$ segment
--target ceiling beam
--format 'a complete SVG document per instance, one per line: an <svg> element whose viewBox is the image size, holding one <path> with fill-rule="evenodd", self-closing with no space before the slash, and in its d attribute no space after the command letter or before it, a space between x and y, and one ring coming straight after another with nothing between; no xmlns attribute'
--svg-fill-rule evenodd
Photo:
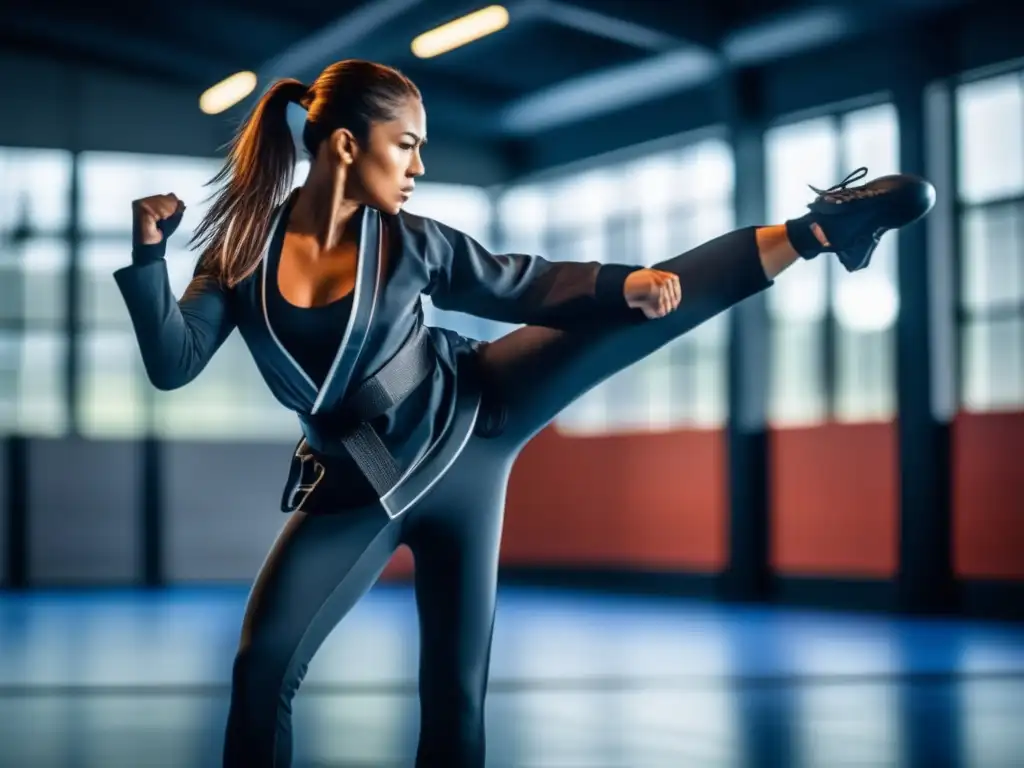
<svg viewBox="0 0 1024 768"><path fill-rule="evenodd" d="M652 31L683 44L703 47L714 51L729 27L713 3L693 1L685 2L670 2L666 0L565 0L578 7L582 6L590 13L616 24L621 24Z"/></svg>
<svg viewBox="0 0 1024 768"><path fill-rule="evenodd" d="M763 63L807 50L812 47L825 45L843 38L855 32L859 26L852 13L845 7L820 6L771 18L759 23L742 28L726 36L722 43L722 52L727 63L733 66L744 66ZM892 0L888 0L891 6L896 5Z"/></svg>
<svg viewBox="0 0 1024 768"><path fill-rule="evenodd" d="M505 137L520 137L589 116L594 108L603 103L619 104L640 103L707 79L720 68L719 53L708 45L715 23L705 14L691 10L685 14L696 21L698 42L659 31L657 27L591 8L554 0L524 0L509 7L512 23L539 19L655 53L652 57L627 65L611 67L568 80L502 106L496 118L486 121ZM631 13L640 5L629 5Z"/></svg>
<svg viewBox="0 0 1024 768"><path fill-rule="evenodd" d="M720 69L717 57L698 47L684 46L678 49L633 63L611 67L570 79L521 98L502 109L497 120L498 130L506 137L525 137L556 127L652 100L661 96L705 81L713 77Z"/></svg>
<svg viewBox="0 0 1024 768"><path fill-rule="evenodd" d="M668 30L681 44L638 62L606 68L558 83L512 102L503 109L497 123L503 139L523 138L604 114L609 114L712 81L728 69L761 65L835 43L859 33L907 22L910 18L966 4L968 0L859 0L853 7L842 0L834 0L829 4L812 4L810 0L804 5L726 32L711 15L701 13L698 4L677 5L658 22L658 29ZM589 9L599 9L611 19L613 12L622 13L624 23L644 26L650 14L665 8L642 0L585 0Z"/></svg>
<svg viewBox="0 0 1024 768"><path fill-rule="evenodd" d="M716 50L688 43L641 61L610 67L570 79L517 100L503 109L498 121L499 129L506 137L526 137L559 126L639 105L652 99L699 85L717 77L728 67L762 63L837 40L851 33L855 28L850 12L837 7L817 6L778 17L737 30L722 39Z"/></svg>
<svg viewBox="0 0 1024 768"><path fill-rule="evenodd" d="M425 2L425 0L369 0L357 9L340 17L323 28L296 42L277 55L262 64L257 71L260 82L266 83L280 77L298 77L302 79L311 72L319 71L329 63L340 58L356 58L350 52L352 48L361 44L409 11Z"/></svg>
<svg viewBox="0 0 1024 768"><path fill-rule="evenodd" d="M537 18L598 37L621 43L642 50L661 52L679 47L685 42L674 35L659 31L656 27L638 23L599 11L577 5L556 0L527 0L521 4L510 9L510 15L515 21L530 17Z"/></svg>

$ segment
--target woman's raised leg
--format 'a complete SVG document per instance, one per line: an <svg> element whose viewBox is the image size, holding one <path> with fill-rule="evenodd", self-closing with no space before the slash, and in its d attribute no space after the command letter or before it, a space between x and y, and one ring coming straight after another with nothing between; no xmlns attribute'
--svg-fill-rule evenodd
<svg viewBox="0 0 1024 768"><path fill-rule="evenodd" d="M934 206L935 190L929 183L916 177L900 175L883 177L859 187L848 187L860 170L835 187L818 192L808 214L777 226L744 228L722 235L692 250L651 266L678 275L682 299L677 309L662 318L649 320L640 316L635 321L580 331L566 331L530 326L519 329L481 348L481 361L489 396L504 407L501 439L519 447L589 389L737 303L768 288L778 274L803 259L812 259L823 253L834 253L849 272L866 268L881 236L887 231L903 227L923 217Z"/></svg>

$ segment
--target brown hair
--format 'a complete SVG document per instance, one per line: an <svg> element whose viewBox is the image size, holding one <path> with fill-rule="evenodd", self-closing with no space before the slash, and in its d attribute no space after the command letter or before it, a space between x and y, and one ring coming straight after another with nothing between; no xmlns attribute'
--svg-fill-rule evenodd
<svg viewBox="0 0 1024 768"><path fill-rule="evenodd" d="M361 143L367 140L372 123L393 120L398 110L410 97L420 99L420 92L412 81L393 68L363 60L345 60L329 65L309 87L294 79L278 79L260 98L230 143L227 161L209 183L222 185L189 243L203 249L194 274L213 278L232 288L257 268L270 227L272 209L284 201L291 189L296 159L296 146L286 119L288 103L300 104L308 112L302 135L303 146L315 158L320 143L340 127L348 128Z"/></svg>

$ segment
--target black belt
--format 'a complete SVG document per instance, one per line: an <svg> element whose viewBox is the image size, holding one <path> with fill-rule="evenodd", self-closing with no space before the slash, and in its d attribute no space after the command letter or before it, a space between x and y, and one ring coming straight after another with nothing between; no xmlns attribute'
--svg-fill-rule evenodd
<svg viewBox="0 0 1024 768"><path fill-rule="evenodd" d="M379 496L383 496L401 480L401 469L369 421L391 410L400 403L433 372L436 362L435 350L425 327L420 325L399 351L374 375L360 384L341 404L341 417L354 426L347 428L336 439L351 457ZM333 435L326 441L321 441L318 428L307 420L313 417L302 417L307 442L315 451L329 453L324 442L334 443Z"/></svg>

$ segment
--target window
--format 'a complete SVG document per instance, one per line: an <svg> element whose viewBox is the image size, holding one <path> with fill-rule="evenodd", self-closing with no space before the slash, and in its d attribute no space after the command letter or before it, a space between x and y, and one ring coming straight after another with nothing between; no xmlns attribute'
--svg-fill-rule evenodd
<svg viewBox="0 0 1024 768"><path fill-rule="evenodd" d="M836 373L835 416L840 421L880 421L892 419L897 412L896 391L896 322L899 311L897 263L899 237L896 232L882 238L873 256L870 268L853 273L848 272L833 259L830 292L837 328L835 369ZM863 165L869 168L869 178L899 172L899 141L898 118L894 105L886 104L849 113L841 121L841 159L840 178L854 168Z"/></svg>
<svg viewBox="0 0 1024 768"><path fill-rule="evenodd" d="M70 152L0 147L0 433L57 436L68 430L66 399L67 344L66 339L66 277L70 254L66 234L69 223L72 165Z"/></svg>
<svg viewBox="0 0 1024 768"><path fill-rule="evenodd" d="M498 241L496 248L502 252L550 256L546 243L547 195L545 188L539 185L520 185L503 190L494 201L494 231ZM517 325L495 321L486 323L486 329L479 338L486 340L493 340L514 330Z"/></svg>
<svg viewBox="0 0 1024 768"><path fill-rule="evenodd" d="M169 242L166 260L174 294L180 297L189 281L198 254L187 250L188 239L207 209L214 188L205 186L220 168L222 161L212 158L194 158L94 152L81 155L80 194L82 241L81 252L82 274L79 302L82 332L78 353L80 377L77 392L82 434L94 437L130 437L149 433L168 438L201 439L222 437L268 439L297 435L295 417L274 400L238 332L233 333L200 376L186 387L172 392L156 391L147 380L130 320L112 273L130 261L131 200L151 194L174 191L188 206L180 228ZM296 185L305 177L305 167L300 165L296 174Z"/></svg>
<svg viewBox="0 0 1024 768"><path fill-rule="evenodd" d="M80 155L81 268L79 304L82 333L77 351L80 375L76 393L82 435L93 437L128 437L146 434L152 426L151 416L159 399L146 378L128 314L113 277L113 272L131 261L131 200L153 194L173 191L188 207L180 228L168 243L167 268L175 270L183 258L195 262L181 249L206 209L203 201L210 193L202 187L215 174L219 164L213 160L118 153L92 152Z"/></svg>
<svg viewBox="0 0 1024 768"><path fill-rule="evenodd" d="M960 260L960 290L961 406L968 411L1021 410L1024 406L1024 86L1019 72L961 85L957 92L958 134L958 202L961 227Z"/></svg>
<svg viewBox="0 0 1024 768"><path fill-rule="evenodd" d="M606 262L608 233L607 224L619 201L616 188L617 174L610 169L599 169L557 180L545 185L545 196L549 211L543 236L544 246L540 254L553 261ZM613 378L585 393L561 412L555 422L558 428L567 433L602 433L608 431L614 421L612 393L622 385ZM635 260L624 254L621 258L627 262Z"/></svg>
<svg viewBox="0 0 1024 768"><path fill-rule="evenodd" d="M493 248L491 233L492 205L487 192L481 188L467 185L435 183L420 183L405 209L411 213L433 219L468 235L476 240L485 248ZM498 334L497 323L458 312L442 310L435 307L427 296L423 296L425 320L429 325L448 328L469 338L487 340Z"/></svg>
<svg viewBox="0 0 1024 768"><path fill-rule="evenodd" d="M144 402L149 390L128 313L113 277L113 271L130 262L130 230L120 238L84 239L80 250L81 268L79 304L82 322L78 348L79 378L76 389L82 434L88 436L128 436L142 434L148 427ZM129 228L131 214L126 215ZM169 254L169 260L178 254Z"/></svg>
<svg viewBox="0 0 1024 768"><path fill-rule="evenodd" d="M131 231L131 201L149 195L172 192L185 202L187 209L179 230L182 240L187 239L207 209L206 199L216 190L205 186L221 166L221 161L216 159L99 152L91 152L80 155L81 186L80 191L81 229L86 236L108 235L120 236Z"/></svg>
<svg viewBox="0 0 1024 768"><path fill-rule="evenodd" d="M727 142L712 140L649 156L634 161L508 190L497 204L504 250L536 251L551 259L653 265L733 228L733 162ZM570 434L599 434L608 432L720 426L727 416L727 318L724 313L598 385L565 410L556 421L557 429Z"/></svg>
<svg viewBox="0 0 1024 768"><path fill-rule="evenodd" d="M895 322L898 311L896 263L897 237L891 233L883 238L873 257L871 268L850 274L829 254L797 264L779 276L767 299L771 326L771 370L769 408L771 422L780 426L816 423L829 419L856 422L892 419L896 411L895 354ZM846 113L816 118L774 128L766 134L768 220L780 222L800 215L815 195L806 185L827 188L859 166L868 166L870 178L898 171L898 120L892 104L883 104Z"/></svg>
<svg viewBox="0 0 1024 768"><path fill-rule="evenodd" d="M548 213L547 208L547 196L545 188L540 185L522 185L507 189L499 196L496 205L496 212L500 247L502 251L530 254L543 254Z"/></svg>
<svg viewBox="0 0 1024 768"><path fill-rule="evenodd" d="M644 158L626 167L625 195L639 206L639 256L636 261L648 266L685 251L734 228L733 195L734 172L731 151L726 143L714 140L692 145L681 150ZM722 313L651 355L618 377L635 376L633 398L618 400L644 406L645 413L623 413L619 422L625 427L660 430L684 427L718 427L727 416L727 358L728 324L727 313Z"/></svg>
<svg viewBox="0 0 1024 768"><path fill-rule="evenodd" d="M669 417L661 422L667 426L719 427L728 417L728 311L715 317L666 348L665 353L673 358L671 387L657 396L656 401L671 408ZM671 182L680 188L678 201L673 204L668 219L668 256L684 252L733 229L735 225L733 196L734 169L731 151L726 142L708 141L690 148L682 154L678 179ZM665 257L649 251L645 263L653 263Z"/></svg>

